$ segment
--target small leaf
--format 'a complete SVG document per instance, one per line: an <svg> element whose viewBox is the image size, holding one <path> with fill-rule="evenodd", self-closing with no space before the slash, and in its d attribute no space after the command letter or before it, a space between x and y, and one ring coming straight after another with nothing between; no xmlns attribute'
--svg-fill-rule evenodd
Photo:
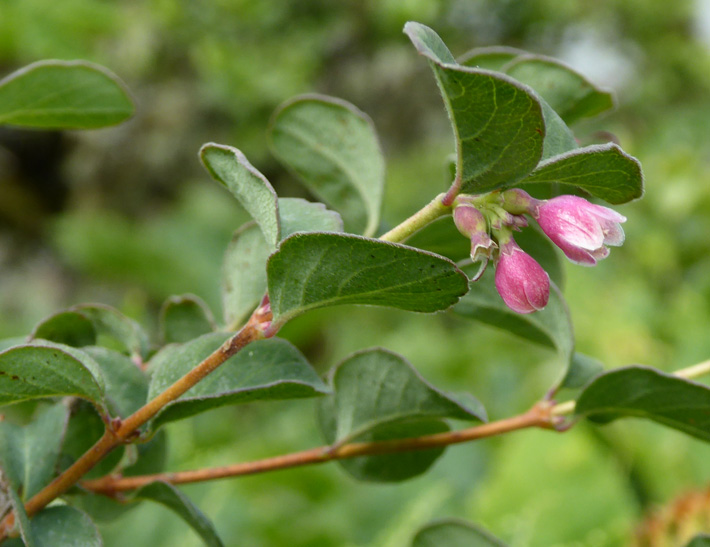
<svg viewBox="0 0 710 547"><path fill-rule="evenodd" d="M563 388L575 389L582 388L594 378L603 372L604 368L603 364L599 361L589 356L575 352L572 357L569 369L560 385Z"/></svg>
<svg viewBox="0 0 710 547"><path fill-rule="evenodd" d="M293 317L311 309L342 304L363 304L392 307L411 311L432 312L446 309L456 302L467 290L466 276L448 259L407 246L349 235L324 233L306 234L295 234L282 242L278 250L270 257L267 265L268 287L275 324L282 324Z"/></svg>
<svg viewBox="0 0 710 547"><path fill-rule="evenodd" d="M279 339L269 339L252 343L234 356L177 400L165 406L152 422L152 428L156 429L164 423L180 419L221 406L259 400L275 400L318 396L329 391L298 350L287 341ZM213 333L198 338L186 344L167 346L155 355L150 364L152 375L148 399L152 399L193 368L223 344L228 337L223 333Z"/></svg>
<svg viewBox="0 0 710 547"><path fill-rule="evenodd" d="M549 302L544 309L530 314L520 314L513 311L504 304L495 288L493 268L489 268L480 279L472 283L470 292L453 308L456 313L508 331L527 340L555 349L565 364L565 368L570 363L574 346L574 336L568 310L563 297L555 285L551 281Z"/></svg>
<svg viewBox="0 0 710 547"><path fill-rule="evenodd" d="M43 509L31 519L30 526L34 540L35 547L53 547L62 546L89 547L103 547L103 542L98 530L88 515L78 509L65 505L58 505Z"/></svg>
<svg viewBox="0 0 710 547"><path fill-rule="evenodd" d="M4 470L11 487L22 492L22 499L27 500L49 483L55 473L58 459L68 420L68 409L62 404L56 404L42 410L33 422L23 427L6 422L0 422L0 465Z"/></svg>
<svg viewBox="0 0 710 547"><path fill-rule="evenodd" d="M643 175L638 161L624 152L614 143L600 145L593 145L578 149L552 158L542 163L529 176L519 183L520 186L544 183L557 183L581 188L593 196L600 198L612 204L621 204L641 197L643 193Z"/></svg>
<svg viewBox="0 0 710 547"><path fill-rule="evenodd" d="M652 368L640 366L631 366L612 370L596 377L584 390L577 401L575 411L578 416L586 417L595 422L604 423L623 417L637 417L646 418L706 441L710 441L710 390L707 386L664 373Z"/></svg>
<svg viewBox="0 0 710 547"><path fill-rule="evenodd" d="M143 358L147 355L149 348L148 337L139 324L112 307L96 304L86 304L73 307L53 315L39 323L31 334L31 339L43 339L75 347L81 347L94 344L107 345L114 349L120 349L134 356Z"/></svg>
<svg viewBox="0 0 710 547"><path fill-rule="evenodd" d="M256 307L262 299L267 287L266 276L266 265L268 257L272 250L266 243L262 235L253 223L247 223L236 231L226 251L224 261L222 290L225 321L231 330L236 329ZM343 228L342 220L336 212L326 209L324 205L295 198L279 198L279 204L282 238L297 232L342 232Z"/></svg>
<svg viewBox="0 0 710 547"><path fill-rule="evenodd" d="M511 61L519 56L529 54L525 50L504 46L487 47L475 48L460 56L458 60L459 64L466 66L496 71L503 71L503 67Z"/></svg>
<svg viewBox="0 0 710 547"><path fill-rule="evenodd" d="M94 445L104 433L106 428L105 423L93 407L84 401L78 400L72 405L71 412L60 456L60 470L66 469ZM120 446L111 452L86 474L83 478L87 479L98 478L116 470L124 455L125 446Z"/></svg>
<svg viewBox="0 0 710 547"><path fill-rule="evenodd" d="M208 143L201 147L199 154L201 161L206 169L214 179L224 185L237 199L244 208L258 224L262 231L266 240L272 247L276 245L280 238L280 231L277 196L270 183L247 159L242 152L230 146Z"/></svg>
<svg viewBox="0 0 710 547"><path fill-rule="evenodd" d="M83 398L104 409L104 387L98 366L89 355L79 350L58 344L43 342L42 345L17 346L0 353L0 404L10 404L32 399L61 396L74 396Z"/></svg>
<svg viewBox="0 0 710 547"><path fill-rule="evenodd" d="M201 537L205 544L211 547L222 547L223 543L219 538L213 525L205 515L182 493L173 486L165 482L157 481L145 486L136 491L132 498L150 500L161 504L174 512L183 520Z"/></svg>
<svg viewBox="0 0 710 547"><path fill-rule="evenodd" d="M270 145L276 157L294 172L313 194L339 212L342 216L347 230L371 236L378 227L384 184L384 160L373 123L368 116L346 101L319 95L306 95L291 100L280 107L274 114L269 130Z"/></svg>
<svg viewBox="0 0 710 547"><path fill-rule="evenodd" d="M412 540L412 547L437 547L441 546L452 547L505 547L504 543L485 530L471 523L458 519L449 518L431 522L420 529Z"/></svg>
<svg viewBox="0 0 710 547"><path fill-rule="evenodd" d="M106 387L106 399L112 415L126 418L146 403L148 390L148 378L136 365L133 361L121 353L101 347L88 347L83 350L93 358L100 368Z"/></svg>
<svg viewBox="0 0 710 547"><path fill-rule="evenodd" d="M448 426L438 418L453 418L465 420L486 420L486 413L480 402L471 396L467 399L468 406L439 390L424 380L406 360L400 356L382 349L371 349L354 354L333 369L331 381L334 389L334 394L322 400L319 406L319 421L327 442L340 444L354 440L367 441L419 436L448 430ZM350 472L361 479L382 481L403 480L425 471L444 450L410 453L405 460L401 454L359 458L339 462Z"/></svg>
<svg viewBox="0 0 710 547"><path fill-rule="evenodd" d="M37 542L31 524L22 501L12 486L3 484L5 481L0 481L0 492L5 491L8 495L10 500L10 504L14 512L22 543L27 547L37 547L41 544ZM2 477L2 473L0 473L0 480Z"/></svg>
<svg viewBox="0 0 710 547"><path fill-rule="evenodd" d="M481 193L512 185L530 173L541 159L546 128L541 105L534 95L524 86L513 79L501 74L458 65L449 51L436 33L424 25L408 22L404 30L419 52L429 60L438 82L454 129L457 152L457 179L455 184L460 192Z"/></svg>
<svg viewBox="0 0 710 547"><path fill-rule="evenodd" d="M177 343L186 342L200 335L215 331L215 323L211 312L206 304L199 297L192 295L183 295L170 297L162 306L160 314L160 321L161 337L165 343Z"/></svg>
<svg viewBox="0 0 710 547"><path fill-rule="evenodd" d="M48 60L34 63L15 72L0 81L0 125L5 124L28 127L52 129L89 129L115 125L129 118L134 113L134 106L125 85L113 74L103 67L84 61L68 61Z"/></svg>
<svg viewBox="0 0 710 547"><path fill-rule="evenodd" d="M225 252L223 265L222 298L224 313L224 319L230 330L238 328L256 307L262 299L267 287L266 274L266 266L267 260L272 250L265 240L261 231L255 223L247 223L235 232Z"/></svg>
<svg viewBox="0 0 710 547"><path fill-rule="evenodd" d="M581 118L594 116L612 108L614 103L612 94L596 87L584 77L560 61L542 56L526 54L517 57L503 67L503 71L517 80L533 88L560 116L568 124L573 123Z"/></svg>
<svg viewBox="0 0 710 547"><path fill-rule="evenodd" d="M546 128L546 132L543 144L543 152L541 158L542 161L565 153L578 148L577 143L570 129L562 119L541 97L537 97L541 105Z"/></svg>

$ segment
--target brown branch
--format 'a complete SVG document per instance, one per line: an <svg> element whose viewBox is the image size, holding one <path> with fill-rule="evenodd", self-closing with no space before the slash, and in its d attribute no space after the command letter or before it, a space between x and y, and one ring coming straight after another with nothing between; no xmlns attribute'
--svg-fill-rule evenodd
<svg viewBox="0 0 710 547"><path fill-rule="evenodd" d="M119 492L137 489L154 481L163 481L173 484L182 484L249 475L358 457L432 449L494 436L509 432L532 427L554 429L559 418L554 417L551 412L553 405L543 401L521 415L461 430L412 438L375 442L349 443L336 448L325 446L275 457L214 468L128 477L112 476L81 482L80 486L91 491L111 496Z"/></svg>
<svg viewBox="0 0 710 547"><path fill-rule="evenodd" d="M68 468L28 501L25 505L26 512L30 516L36 513L75 484L104 457L119 445L131 440L136 434L138 429L147 422L168 404L178 398L245 346L254 341L264 338L263 325L272 319L268 308L260 307L254 313L247 324L219 348L164 391L124 420L113 427L109 427L101 438L85 453ZM0 543L7 537L14 524L14 514L9 514L0 523Z"/></svg>

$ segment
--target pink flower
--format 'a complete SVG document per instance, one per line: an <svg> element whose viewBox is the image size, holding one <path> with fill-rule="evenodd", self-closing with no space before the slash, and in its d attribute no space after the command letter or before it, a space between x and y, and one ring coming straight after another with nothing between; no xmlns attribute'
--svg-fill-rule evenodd
<svg viewBox="0 0 710 547"><path fill-rule="evenodd" d="M474 262L480 260L487 260L495 246L495 244L488 234L488 225L486 220L482 213L475 207L469 204L463 204L458 206L454 209L453 216L455 224L460 232L471 240L471 258Z"/></svg>
<svg viewBox="0 0 710 547"><path fill-rule="evenodd" d="M512 238L500 243L500 253L495 275L495 285L498 292L507 306L518 313L525 314L544 308L547 304L549 297L549 277L543 268L529 255L523 251Z"/></svg>
<svg viewBox="0 0 710 547"><path fill-rule="evenodd" d="M591 267L609 254L609 249L604 245L619 246L624 242L624 233L620 224L626 221L625 217L608 208L593 204L580 197L569 195L562 195L546 201L538 202L531 212L543 231L564 253L573 262Z"/></svg>

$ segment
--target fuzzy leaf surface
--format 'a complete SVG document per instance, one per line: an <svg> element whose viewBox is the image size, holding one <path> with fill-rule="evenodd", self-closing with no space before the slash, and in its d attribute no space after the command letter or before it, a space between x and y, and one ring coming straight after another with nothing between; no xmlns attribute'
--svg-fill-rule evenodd
<svg viewBox="0 0 710 547"><path fill-rule="evenodd" d="M407 246L350 235L326 233L293 234L282 242L278 250L270 257L267 265L268 287L275 323L284 323L291 318L311 309L342 304L361 304L392 307L417 312L433 312L445 309L454 304L467 290L467 278L449 259Z"/></svg>
<svg viewBox="0 0 710 547"><path fill-rule="evenodd" d="M420 54L429 60L441 90L454 130L457 154L457 184L459 191L469 193L481 193L512 185L530 173L541 160L546 129L541 103L523 85L503 74L459 65L436 33L431 29L418 23L408 22L404 30Z"/></svg>
<svg viewBox="0 0 710 547"><path fill-rule="evenodd" d="M213 316L207 305L198 297L193 295L171 296L162 306L160 314L160 328L162 340L166 343L179 343L186 342L196 337L213 331L215 327Z"/></svg>
<svg viewBox="0 0 710 547"><path fill-rule="evenodd" d="M221 406L259 400L274 400L317 396L327 393L328 389L298 350L286 340L272 338L251 343L178 399L166 405L151 423L154 429L167 422L185 418ZM185 344L167 346L154 356L150 364L152 375L148 397L149 401L194 367L223 344L228 337L223 333L214 333L205 335Z"/></svg>
<svg viewBox="0 0 710 547"><path fill-rule="evenodd" d="M124 84L113 74L103 67L84 61L47 60L34 63L15 72L0 81L0 125L6 124L25 127L51 129L91 129L115 125L129 118L134 113L134 105Z"/></svg>
<svg viewBox="0 0 710 547"><path fill-rule="evenodd" d="M531 184L544 184L555 183L581 188L593 196L600 198L612 204L622 204L641 197L643 193L643 177L640 164L635 158L627 154L614 143L599 145L593 145L578 149L553 157L542 163L529 176L518 184L522 187Z"/></svg>
<svg viewBox="0 0 710 547"><path fill-rule="evenodd" d="M212 143L206 143L200 150L199 155L204 166L211 176L229 190L260 227L267 242L272 247L276 245L280 238L280 230L277 195L268 180L250 163L242 152L234 147Z"/></svg>
<svg viewBox="0 0 710 547"><path fill-rule="evenodd" d="M384 159L373 123L367 115L348 102L330 97L315 95L306 95L292 100L281 106L274 115L269 130L270 145L276 157L295 173L311 192L341 214L347 231L373 236L378 226L384 187Z"/></svg>
<svg viewBox="0 0 710 547"><path fill-rule="evenodd" d="M586 417L595 422L606 423L622 417L635 417L646 418L706 441L710 441L710 388L704 385L671 375L649 367L639 366L631 366L612 370L597 376L584 390L577 401L575 411L578 416Z"/></svg>

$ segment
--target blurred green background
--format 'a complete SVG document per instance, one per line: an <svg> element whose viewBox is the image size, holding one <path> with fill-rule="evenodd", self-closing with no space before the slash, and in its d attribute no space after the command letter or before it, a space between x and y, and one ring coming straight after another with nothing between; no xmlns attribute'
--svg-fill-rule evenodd
<svg viewBox="0 0 710 547"><path fill-rule="evenodd" d="M665 0L544 0L214 1L0 0L0 76L42 58L86 59L106 65L128 84L139 107L136 117L121 126L98 131L50 133L0 129L0 338L26 334L44 316L75 303L95 301L111 304L154 330L160 303L171 294L196 293L220 316L220 261L227 242L246 217L226 191L212 182L196 160L199 146L208 140L237 146L270 179L281 196L309 196L268 153L264 131L273 108L295 94L314 91L344 97L372 116L388 161L383 228L394 225L448 186L444 159L454 142L429 68L400 30L408 19L434 27L456 55L476 46L504 44L560 58L617 94L617 110L573 128L581 141L601 130L615 133L624 149L641 160L646 176L646 198L617 209L628 218L626 244L594 269L568 266L566 293L575 325L578 350L600 359L608 368L636 362L674 371L710 357L710 1ZM515 546L624 546L646 513L686 492L710 485L710 448L698 441L651 424L631 420L594 430L583 424L563 436L534 430L449 449L426 476L397 485L358 484L334 464L186 487L186 491L213 521L227 545L405 546L416 529L434 517L457 516L481 523ZM561 369L553 354L501 332L448 315L418 316L391 310L336 308L301 316L283 331L323 373L353 350L380 345L404 355L432 382L445 389L471 391L483 401L493 419L513 415L540 398ZM170 469L188 469L264 457L320 444L312 401L248 405L220 410L170 426ZM187 526L162 507L144 504L117 521L100 526L108 546L189 546L201 544Z"/></svg>

